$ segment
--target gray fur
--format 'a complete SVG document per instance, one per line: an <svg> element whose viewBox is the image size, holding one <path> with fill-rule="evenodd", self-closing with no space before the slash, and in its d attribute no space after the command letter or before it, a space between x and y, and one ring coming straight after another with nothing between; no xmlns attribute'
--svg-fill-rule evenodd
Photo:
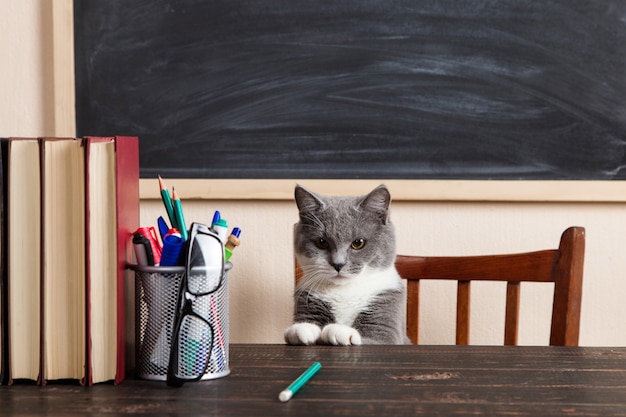
<svg viewBox="0 0 626 417"><path fill-rule="evenodd" d="M332 306L327 302L316 298L309 291L305 290L305 291L296 292L295 301L296 303L294 321L297 322L305 322L317 324L318 326L323 327L328 324L335 322L335 317L331 310Z"/></svg>
<svg viewBox="0 0 626 417"><path fill-rule="evenodd" d="M294 325L286 330L286 340L290 343L298 343L287 337L287 333L299 323L311 323L321 328L338 322L338 317L355 317L351 323L338 323L356 329L364 344L401 344L408 343L405 333L405 287L393 266L395 259L395 232L389 217L390 194L385 186L379 186L365 196L323 196L296 185L295 197L299 212L299 220L295 229L294 250L304 274L295 294L295 304ZM349 292L346 296L346 290L358 292L353 303ZM352 244L364 240L364 246L358 249Z"/></svg>
<svg viewBox="0 0 626 417"><path fill-rule="evenodd" d="M394 291L389 291L381 294L369 305L369 309L360 313L355 320L353 326L361 334L364 344L409 344L406 334L404 317L406 303L405 292L402 288Z"/></svg>

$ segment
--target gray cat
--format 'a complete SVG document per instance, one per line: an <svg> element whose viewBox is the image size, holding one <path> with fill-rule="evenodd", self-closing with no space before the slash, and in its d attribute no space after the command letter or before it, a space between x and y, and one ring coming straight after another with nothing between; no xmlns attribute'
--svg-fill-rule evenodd
<svg viewBox="0 0 626 417"><path fill-rule="evenodd" d="M299 212L299 220L295 229L295 255L304 273L295 292L295 305L294 324L285 330L285 339L288 344L307 345L318 343L336 345L386 344L404 344L409 343L405 330L405 286L394 267L395 253L395 238L394 229L389 219L390 192L383 184L366 195L355 197L318 195L298 185L295 189L295 197Z"/></svg>

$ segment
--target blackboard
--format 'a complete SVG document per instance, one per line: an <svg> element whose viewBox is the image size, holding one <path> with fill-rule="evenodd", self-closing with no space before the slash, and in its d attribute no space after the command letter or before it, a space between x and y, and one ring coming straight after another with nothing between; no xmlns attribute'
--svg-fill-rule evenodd
<svg viewBox="0 0 626 417"><path fill-rule="evenodd" d="M236 0L79 0L74 2L77 135L139 135L141 177L205 178L534 179L626 179L626 3L622 0L573 1L483 0L379 0L270 0L258 1Z"/></svg>

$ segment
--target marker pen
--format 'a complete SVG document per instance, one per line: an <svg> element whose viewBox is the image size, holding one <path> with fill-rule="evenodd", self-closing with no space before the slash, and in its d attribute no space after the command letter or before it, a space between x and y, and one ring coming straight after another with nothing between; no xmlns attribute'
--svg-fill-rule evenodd
<svg viewBox="0 0 626 417"><path fill-rule="evenodd" d="M219 236L221 241L225 244L227 240L228 226L226 219L220 218L217 222L212 225L212 227L215 232Z"/></svg>
<svg viewBox="0 0 626 417"><path fill-rule="evenodd" d="M241 232L240 228L235 227L232 231L230 236L228 238L224 248L225 252L225 261L228 262L235 248L240 245L239 237Z"/></svg>
<svg viewBox="0 0 626 417"><path fill-rule="evenodd" d="M323 366L319 362L315 362L283 391L279 394L279 399L281 402L285 402L289 401L296 392Z"/></svg>
<svg viewBox="0 0 626 417"><path fill-rule="evenodd" d="M216 210L214 213L214 215L211 223L211 227L219 221L221 217L221 214L219 210Z"/></svg>
<svg viewBox="0 0 626 417"><path fill-rule="evenodd" d="M149 244L152 254L153 259L152 265L157 265L160 263L161 253L161 247L154 227L139 227L132 236L141 235L146 239Z"/></svg>
<svg viewBox="0 0 626 417"><path fill-rule="evenodd" d="M167 224L166 220L162 217L164 216L159 216L157 221L160 235L162 241L170 229L170 228Z"/></svg>
<svg viewBox="0 0 626 417"><path fill-rule="evenodd" d="M149 239L148 239L140 233L135 233L132 238L137 264L141 266L154 266L154 258Z"/></svg>
<svg viewBox="0 0 626 417"><path fill-rule="evenodd" d="M163 249L160 262L160 266L176 266L178 262L184 241L179 233L168 233L164 238L164 242Z"/></svg>

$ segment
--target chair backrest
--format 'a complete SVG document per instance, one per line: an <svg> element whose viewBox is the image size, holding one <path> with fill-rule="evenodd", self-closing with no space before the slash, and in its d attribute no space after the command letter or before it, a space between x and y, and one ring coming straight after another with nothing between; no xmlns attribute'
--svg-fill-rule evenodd
<svg viewBox="0 0 626 417"><path fill-rule="evenodd" d="M418 344L419 316L419 280L430 279L458 280L457 299L456 344L469 344L470 281L507 281L504 345L517 345L519 310L520 283L525 281L554 283L554 293L550 340L550 345L577 346L579 339L580 316L585 245L585 229L581 227L571 227L563 232L558 249L552 249L533 252L513 254L478 256L431 257L411 256L396 256L396 267L401 277L407 280L407 335L413 343Z"/></svg>

